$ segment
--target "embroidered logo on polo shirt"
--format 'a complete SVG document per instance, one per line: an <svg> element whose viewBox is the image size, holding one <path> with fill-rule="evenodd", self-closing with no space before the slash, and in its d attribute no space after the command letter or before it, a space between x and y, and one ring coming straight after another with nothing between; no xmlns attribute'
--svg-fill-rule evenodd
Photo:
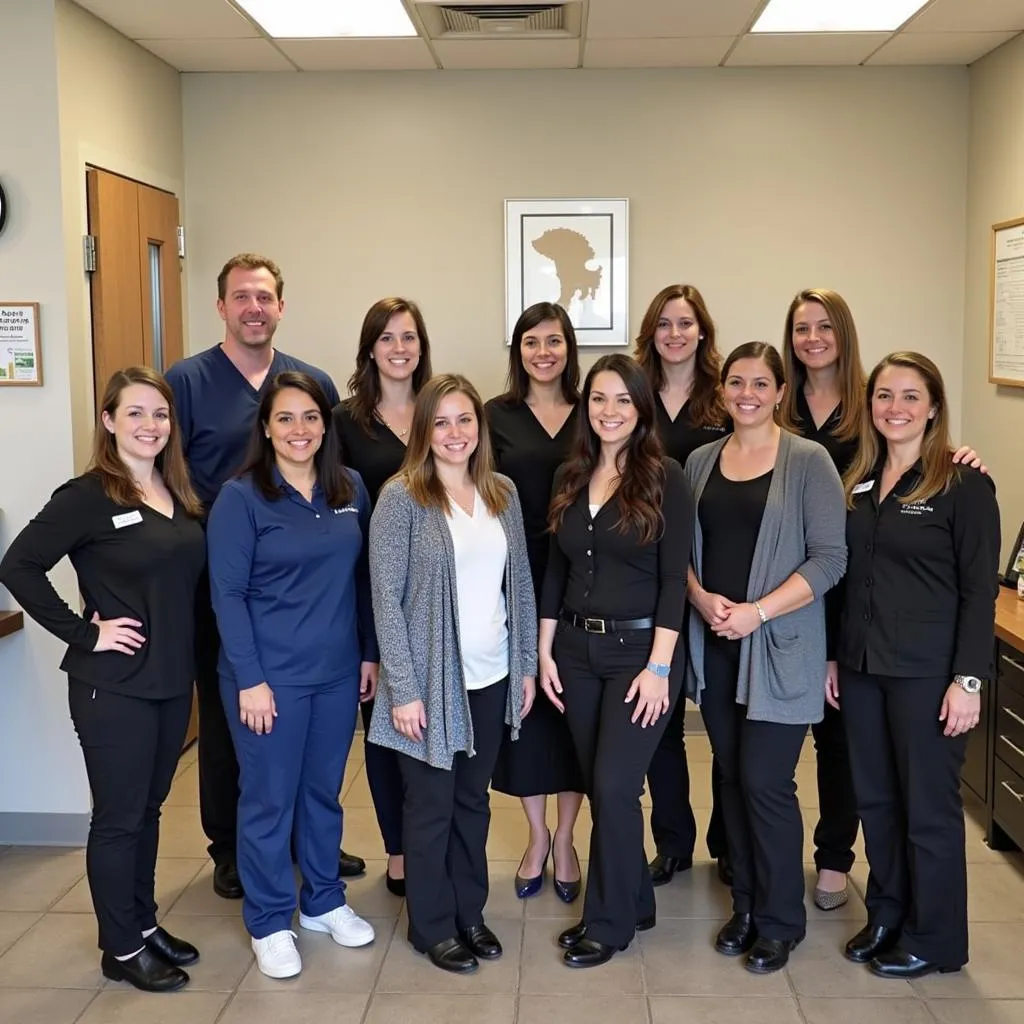
<svg viewBox="0 0 1024 1024"><path fill-rule="evenodd" d="M922 499L911 503L902 503L900 509L900 513L904 515L912 515L919 516L928 513L934 512L934 507L929 505Z"/></svg>
<svg viewBox="0 0 1024 1024"><path fill-rule="evenodd" d="M358 513L358 507L352 505L332 509L333 514L336 515L347 513Z"/></svg>

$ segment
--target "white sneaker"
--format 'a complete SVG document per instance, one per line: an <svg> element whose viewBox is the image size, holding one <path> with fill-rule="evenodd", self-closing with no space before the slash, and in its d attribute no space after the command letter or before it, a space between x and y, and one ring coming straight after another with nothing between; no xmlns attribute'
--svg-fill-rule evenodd
<svg viewBox="0 0 1024 1024"><path fill-rule="evenodd" d="M301 927L308 930L330 934L335 942L346 947L362 947L374 941L375 933L372 925L360 917L346 904L317 917L308 917L300 913L299 922Z"/></svg>
<svg viewBox="0 0 1024 1024"><path fill-rule="evenodd" d="M260 939L252 938L252 947L255 954L259 970L266 976L277 979L289 978L299 974L302 967L301 959L295 944L296 934L289 930L282 930Z"/></svg>

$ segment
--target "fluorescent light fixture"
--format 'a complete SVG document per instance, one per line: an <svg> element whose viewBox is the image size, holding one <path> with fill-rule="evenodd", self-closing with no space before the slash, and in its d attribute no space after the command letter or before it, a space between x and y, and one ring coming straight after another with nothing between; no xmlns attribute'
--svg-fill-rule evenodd
<svg viewBox="0 0 1024 1024"><path fill-rule="evenodd" d="M272 38L406 37L418 35L414 26L400 0L235 0Z"/></svg>
<svg viewBox="0 0 1024 1024"><path fill-rule="evenodd" d="M751 30L756 33L861 32L894 31L925 5L928 0L771 0Z"/></svg>

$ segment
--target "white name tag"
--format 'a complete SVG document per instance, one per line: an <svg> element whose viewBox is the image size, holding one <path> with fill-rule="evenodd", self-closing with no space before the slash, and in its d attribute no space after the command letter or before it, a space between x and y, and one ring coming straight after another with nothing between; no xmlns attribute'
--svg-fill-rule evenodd
<svg viewBox="0 0 1024 1024"><path fill-rule="evenodd" d="M852 490L852 494L860 494L869 491L873 488L875 481L871 479L870 481L866 481L855 486Z"/></svg>
<svg viewBox="0 0 1024 1024"><path fill-rule="evenodd" d="M113 516L112 521L115 528L117 529L143 522L143 518L139 509L129 512Z"/></svg>

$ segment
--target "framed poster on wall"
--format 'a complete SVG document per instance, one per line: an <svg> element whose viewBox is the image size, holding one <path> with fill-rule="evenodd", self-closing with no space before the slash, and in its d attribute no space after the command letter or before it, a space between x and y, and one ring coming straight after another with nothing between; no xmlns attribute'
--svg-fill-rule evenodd
<svg viewBox="0 0 1024 1024"><path fill-rule="evenodd" d="M989 381L993 383L1024 388L1024 217L1014 220L994 224L992 228L990 283Z"/></svg>
<svg viewBox="0 0 1024 1024"><path fill-rule="evenodd" d="M0 386L42 386L42 371L39 323L39 304L34 302L7 302L0 300Z"/></svg>

